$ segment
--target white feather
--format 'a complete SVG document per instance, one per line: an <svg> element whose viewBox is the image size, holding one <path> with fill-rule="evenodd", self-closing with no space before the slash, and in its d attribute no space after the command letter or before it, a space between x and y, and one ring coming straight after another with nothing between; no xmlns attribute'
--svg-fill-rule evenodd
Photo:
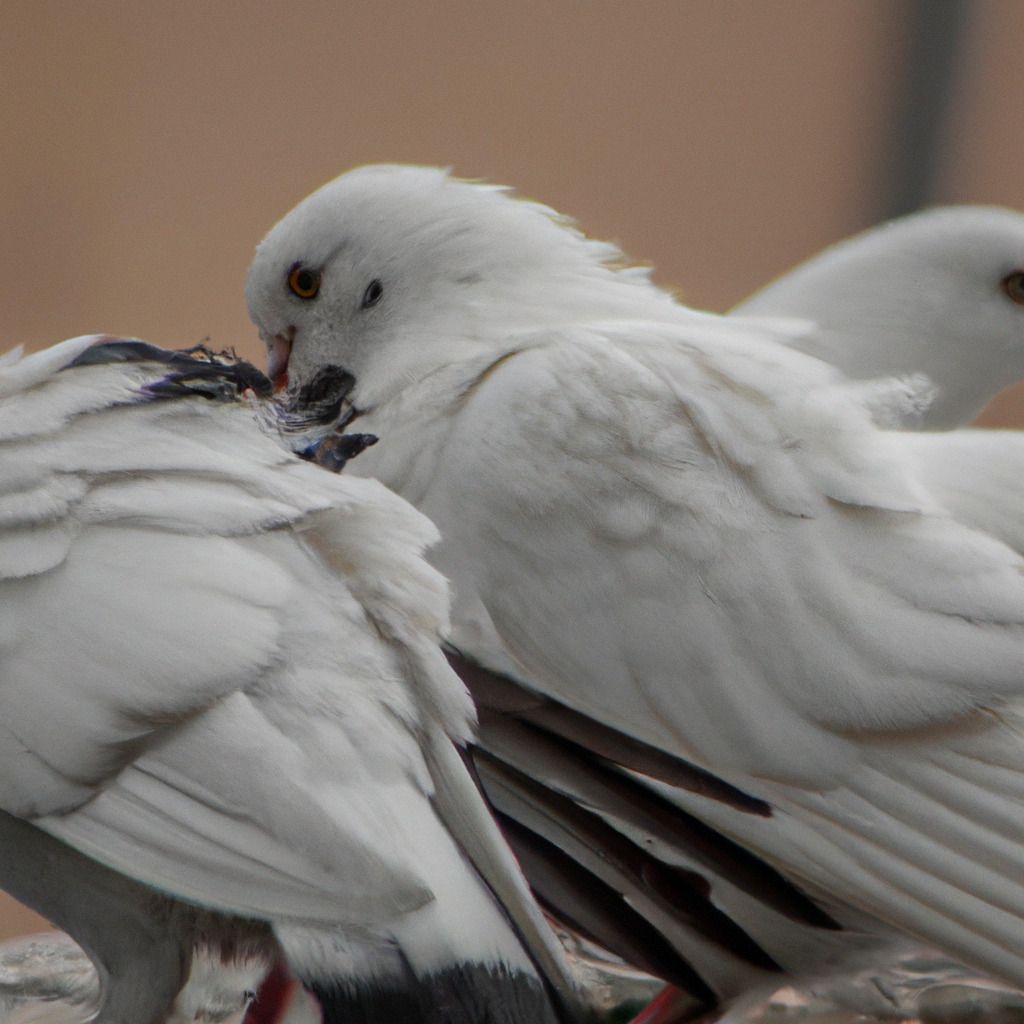
<svg viewBox="0 0 1024 1024"><path fill-rule="evenodd" d="M1024 379L1024 306L1013 300L1002 285L1007 276L1024 270L1024 214L990 207L967 206L931 209L883 225L833 246L765 287L731 311L732 316L804 318L804 325L790 325L790 345L827 361L855 379L921 374L934 384L932 400L912 404L900 421L909 429L943 430L970 422L997 392Z"/></svg>

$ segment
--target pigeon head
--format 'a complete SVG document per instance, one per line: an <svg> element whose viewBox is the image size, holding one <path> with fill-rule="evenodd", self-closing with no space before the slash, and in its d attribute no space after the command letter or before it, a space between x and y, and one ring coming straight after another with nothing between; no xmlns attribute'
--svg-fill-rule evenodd
<svg viewBox="0 0 1024 1024"><path fill-rule="evenodd" d="M455 179L441 169L386 165L360 168L335 179L303 201L272 229L258 248L246 284L247 307L268 350L268 372L278 387L305 388L328 366L355 378L351 399L362 410L386 400L404 385L427 376L439 366L483 356L508 335L575 319L584 309L590 318L628 314L629 309L649 311L652 294L669 310L680 308L650 283L645 270L624 267L621 252L613 245L589 240L547 207L512 197L507 189Z"/></svg>
<svg viewBox="0 0 1024 1024"><path fill-rule="evenodd" d="M996 392L1024 379L1024 214L997 208L964 206L928 210L878 227L832 247L771 284L733 310L732 314L793 316L815 321L819 328L795 343L795 347L829 361L855 379L923 373L936 385L937 395L916 425L928 429L948 429L970 421Z"/></svg>

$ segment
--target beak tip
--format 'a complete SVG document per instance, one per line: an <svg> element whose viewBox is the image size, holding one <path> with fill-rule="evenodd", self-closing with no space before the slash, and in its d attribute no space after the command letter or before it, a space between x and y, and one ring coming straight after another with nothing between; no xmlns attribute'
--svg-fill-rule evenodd
<svg viewBox="0 0 1024 1024"><path fill-rule="evenodd" d="M273 337L269 346L266 365L267 369L267 375L273 384L275 393L287 388L288 378L287 370L293 339L285 335L280 334Z"/></svg>

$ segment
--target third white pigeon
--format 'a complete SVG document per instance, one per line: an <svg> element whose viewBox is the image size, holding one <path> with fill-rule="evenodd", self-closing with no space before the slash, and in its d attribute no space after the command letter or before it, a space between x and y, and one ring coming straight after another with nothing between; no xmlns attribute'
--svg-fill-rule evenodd
<svg viewBox="0 0 1024 1024"><path fill-rule="evenodd" d="M995 207L963 206L927 210L882 225L833 246L774 281L734 308L730 315L804 318L810 322L802 332L796 325L791 345L833 364L856 379L924 374L935 391L903 418L902 427L939 431L971 422L997 392L1024 379L1024 214Z"/></svg>

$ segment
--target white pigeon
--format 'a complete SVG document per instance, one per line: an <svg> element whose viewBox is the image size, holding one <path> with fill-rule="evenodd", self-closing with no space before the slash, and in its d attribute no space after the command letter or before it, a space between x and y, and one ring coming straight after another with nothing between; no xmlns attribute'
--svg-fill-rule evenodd
<svg viewBox="0 0 1024 1024"><path fill-rule="evenodd" d="M928 401L913 404L898 426L919 432L903 441L928 487L960 521L987 531L1024 553L1024 436L1019 432L963 429L997 392L1024 379L1024 214L1000 208L966 206L926 210L882 225L838 243L765 287L730 311L732 316L798 316L812 322L789 343L842 369L850 377L867 379L891 375L929 379L922 393Z"/></svg>
<svg viewBox="0 0 1024 1024"><path fill-rule="evenodd" d="M921 481L903 435L878 428L925 401L906 381L852 382L834 367L793 349L811 326L700 314L677 304L609 245L587 240L549 209L432 169L388 166L357 169L323 187L284 218L258 247L246 294L277 386L296 396L324 373L351 373L355 424L381 439L346 471L379 478L434 519L444 539L430 557L453 583L452 658L481 707L480 774L534 888L555 915L642 968L680 975L660 940L695 968L688 990L699 1005L736 995L781 967L795 974L824 973L893 951L907 935L1020 986L1024 983L1024 561L1002 541L961 523Z"/></svg>
<svg viewBox="0 0 1024 1024"><path fill-rule="evenodd" d="M567 1002L573 998L554 942L459 753L473 732L473 705L436 643L447 622L447 585L420 555L438 536L427 519L376 482L327 473L287 451L341 412L350 380L321 377L301 416L269 400L270 382L252 366L162 351L142 343L85 336L0 366L0 885L71 934L96 962L102 983L101 1024L148 1024L199 1019L205 981L223 987L225 974L202 965L255 961L250 989L282 951L293 973L319 996L326 1024L355 1021L526 1022L556 1020L541 972Z"/></svg>
<svg viewBox="0 0 1024 1024"><path fill-rule="evenodd" d="M928 210L884 224L834 245L754 294L731 311L734 316L803 318L810 322L802 332L796 325L790 345L833 364L855 379L925 374L936 390L930 401L918 404L901 424L907 429L944 430L970 422L997 392L1024 379L1024 214L995 207L963 206Z"/></svg>

